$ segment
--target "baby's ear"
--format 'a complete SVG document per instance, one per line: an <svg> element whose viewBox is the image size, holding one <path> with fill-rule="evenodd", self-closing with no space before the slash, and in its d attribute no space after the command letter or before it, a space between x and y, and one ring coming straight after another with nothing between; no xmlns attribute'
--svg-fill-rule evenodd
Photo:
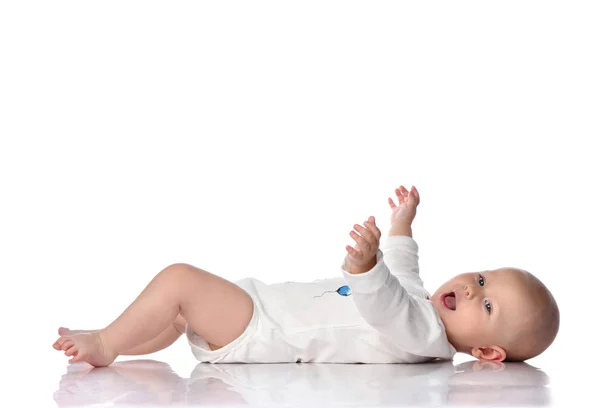
<svg viewBox="0 0 600 408"><path fill-rule="evenodd" d="M506 353L504 349L498 346L490 346L486 347L473 348L471 351L471 354L478 359L482 361L498 361L500 362L506 360Z"/></svg>

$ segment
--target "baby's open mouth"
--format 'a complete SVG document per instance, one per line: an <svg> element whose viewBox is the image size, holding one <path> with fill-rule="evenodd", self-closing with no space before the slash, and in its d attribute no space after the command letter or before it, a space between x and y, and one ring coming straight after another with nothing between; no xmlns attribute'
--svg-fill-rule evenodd
<svg viewBox="0 0 600 408"><path fill-rule="evenodd" d="M450 310L456 310L456 299L455 294L454 292L450 292L441 295L441 302L443 306Z"/></svg>

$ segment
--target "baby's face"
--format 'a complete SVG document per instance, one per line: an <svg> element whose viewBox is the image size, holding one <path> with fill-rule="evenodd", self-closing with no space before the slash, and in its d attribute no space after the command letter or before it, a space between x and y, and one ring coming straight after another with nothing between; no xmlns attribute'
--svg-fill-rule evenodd
<svg viewBox="0 0 600 408"><path fill-rule="evenodd" d="M501 268L496 270L466 273L455 276L436 291L431 300L441 317L450 343L459 351L470 353L473 347L499 346L504 348L503 344L507 338L506 334L519 329L526 321L533 306L528 300L528 287L526 275L521 270L510 268Z"/></svg>

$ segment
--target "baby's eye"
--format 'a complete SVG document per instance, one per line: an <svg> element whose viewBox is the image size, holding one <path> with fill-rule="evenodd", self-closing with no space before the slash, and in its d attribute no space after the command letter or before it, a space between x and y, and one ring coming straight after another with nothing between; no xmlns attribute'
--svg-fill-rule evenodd
<svg viewBox="0 0 600 408"><path fill-rule="evenodd" d="M478 282L480 286L484 286L484 280L482 276L480 275L479 274L479 278Z"/></svg>
<svg viewBox="0 0 600 408"><path fill-rule="evenodd" d="M491 305L486 299L485 303L485 307L488 313L491 313Z"/></svg>

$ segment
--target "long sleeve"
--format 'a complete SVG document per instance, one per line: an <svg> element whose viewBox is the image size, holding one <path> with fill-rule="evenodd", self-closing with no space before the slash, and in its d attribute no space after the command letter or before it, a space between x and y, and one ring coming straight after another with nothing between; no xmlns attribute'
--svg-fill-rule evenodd
<svg viewBox="0 0 600 408"><path fill-rule="evenodd" d="M406 239L395 239L382 246L386 254L379 250L377 254L377 263L370 271L360 274L351 274L342 269L346 281L351 289L354 302L359 312L368 324L408 352L419 355L429 355L437 357L449 357L456 352L448 342L443 325L434 307L425 297L426 292L418 275L417 252L416 243L409 237L401 237ZM401 280L411 287L410 292L401 284ZM390 267L394 270L395 274L390 273Z"/></svg>
<svg viewBox="0 0 600 408"><path fill-rule="evenodd" d="M380 248L383 253L384 261L390 271L390 273L398 278L401 284L408 292L419 296L428 297L429 295L425 289L419 274L418 253L418 246L416 242L412 237L406 236L393 236L382 239Z"/></svg>

